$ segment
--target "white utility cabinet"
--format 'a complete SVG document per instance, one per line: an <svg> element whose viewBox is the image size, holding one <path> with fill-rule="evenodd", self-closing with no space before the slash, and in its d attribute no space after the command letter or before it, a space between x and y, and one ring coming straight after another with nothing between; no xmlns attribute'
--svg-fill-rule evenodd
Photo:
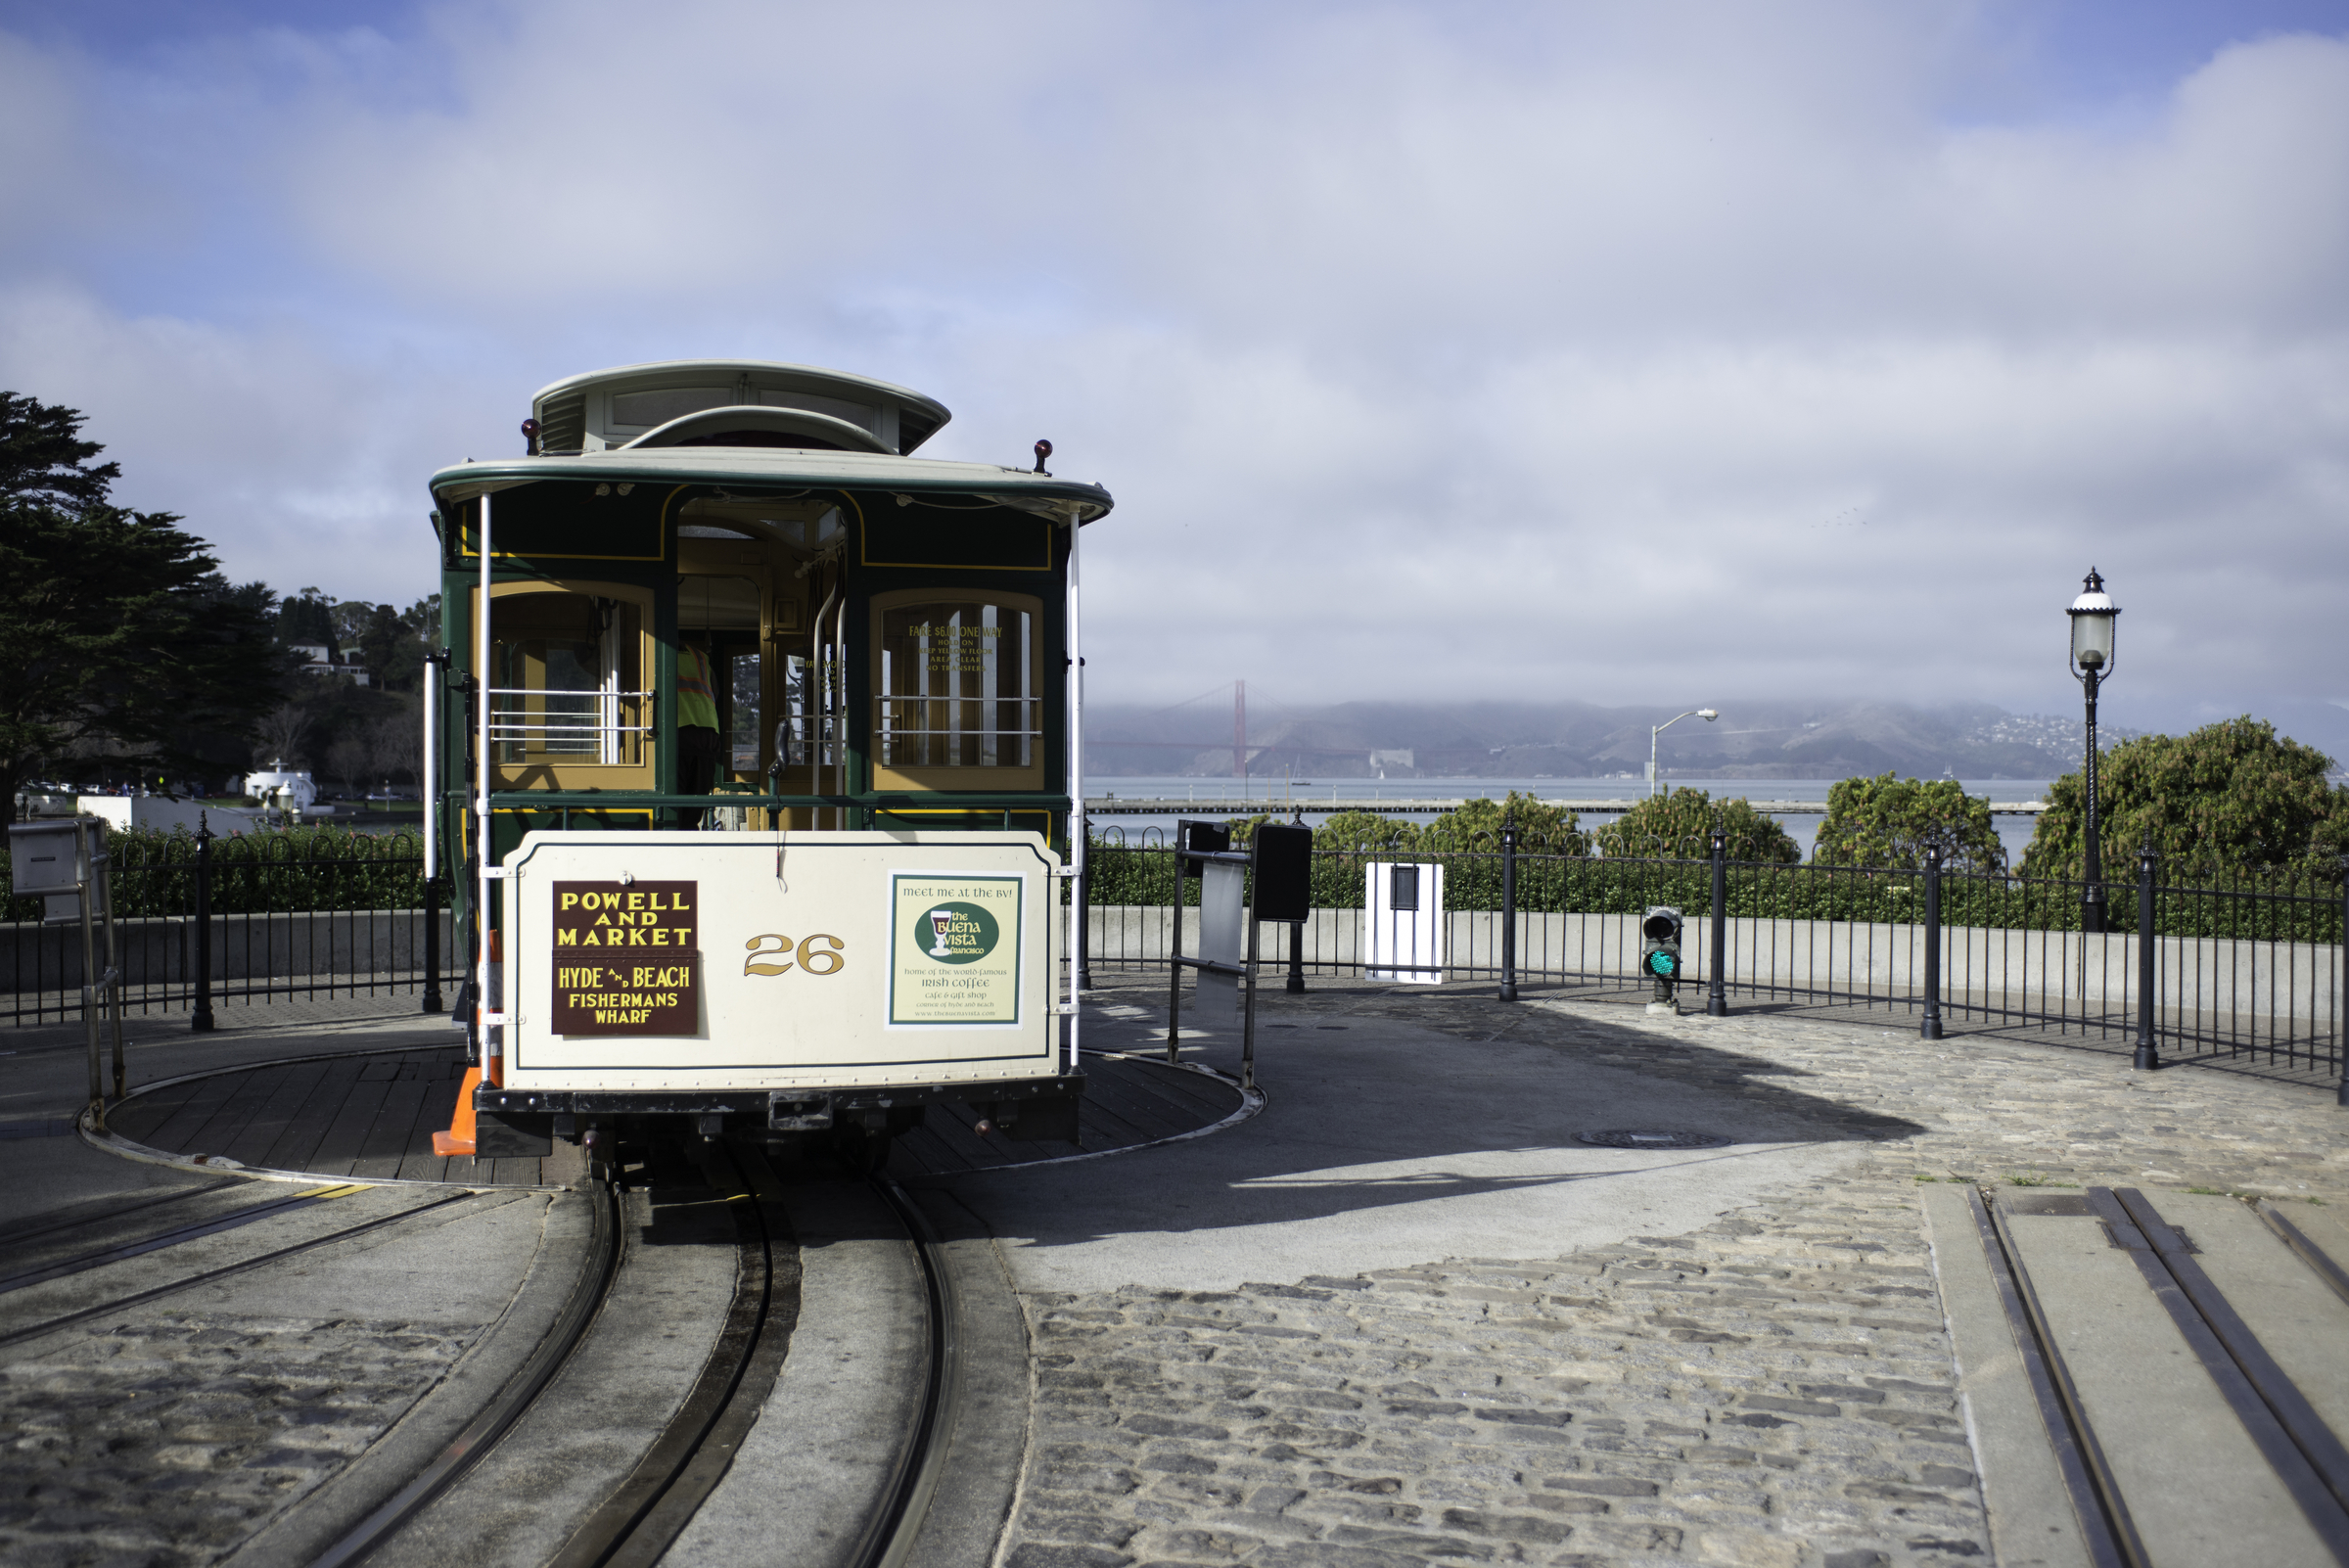
<svg viewBox="0 0 2349 1568"><path fill-rule="evenodd" d="M1365 866L1366 891L1362 951L1366 978L1419 984L1442 984L1445 963L1444 868L1439 864L1371 861Z"/></svg>

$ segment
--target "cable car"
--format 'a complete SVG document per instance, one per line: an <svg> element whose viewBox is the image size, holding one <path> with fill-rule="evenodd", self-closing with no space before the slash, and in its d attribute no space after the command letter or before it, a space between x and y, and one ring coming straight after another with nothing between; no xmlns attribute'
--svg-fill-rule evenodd
<svg viewBox="0 0 2349 1568"><path fill-rule="evenodd" d="M1080 530L1112 508L1104 488L1051 476L1040 440L1034 469L913 456L950 416L934 398L878 380L806 365L678 360L578 375L535 394L522 457L458 463L432 477L445 641L427 676L427 876L447 870L470 976L458 1004L475 1066L442 1152L526 1157L575 1139L607 1168L617 1144L667 1134L840 1140L870 1162L939 1099L961 1100L1008 1137L1073 1138L1082 1087L1074 987L1081 782Z"/></svg>

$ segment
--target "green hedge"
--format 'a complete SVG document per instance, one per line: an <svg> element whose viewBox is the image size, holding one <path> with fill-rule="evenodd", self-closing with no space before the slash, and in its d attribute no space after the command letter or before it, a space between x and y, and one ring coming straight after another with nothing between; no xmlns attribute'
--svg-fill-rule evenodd
<svg viewBox="0 0 2349 1568"><path fill-rule="evenodd" d="M2162 935L2335 943L2342 937L2342 883L2339 875L2304 870L2247 871L2158 891L2157 928ZM1731 863L1727 869L1724 906L1730 917L1886 923L1922 922L1925 879L1919 870ZM1528 856L1518 859L1516 906L1528 913L1639 914L1654 905L1677 905L1691 922L1710 917L1712 873L1703 860ZM2063 931L2080 927L2079 885L2065 882L2026 882L2001 875L1944 875L1940 915L1945 926ZM1088 901L1103 905L1168 905L1174 886L1172 851L1094 844L1088 858ZM1420 853L1394 857L1445 866L1445 904L1451 910L1498 910L1502 870L1497 854ZM1312 880L1313 906L1340 909L1363 907L1365 861L1381 856L1324 852L1314 855ZM2126 933L2136 930L2137 891L2133 877L2107 884L2108 929ZM1185 883L1183 904L1198 905L1200 882Z"/></svg>
<svg viewBox="0 0 2349 1568"><path fill-rule="evenodd" d="M260 913L421 907L424 901L420 834L414 830L380 836L324 825L287 830L218 835L211 842L208 903L213 913ZM168 831L129 829L109 835L111 880L118 918L191 916L195 911L197 840L183 827ZM41 918L40 899L7 897L1 917L15 922Z"/></svg>

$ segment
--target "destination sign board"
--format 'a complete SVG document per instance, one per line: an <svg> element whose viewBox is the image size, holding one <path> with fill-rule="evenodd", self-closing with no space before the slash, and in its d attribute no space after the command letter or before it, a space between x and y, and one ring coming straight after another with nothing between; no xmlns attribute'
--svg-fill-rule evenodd
<svg viewBox="0 0 2349 1568"><path fill-rule="evenodd" d="M553 1033L566 1036L692 1036L700 1027L699 965L695 943L700 901L695 881L557 881L552 884Z"/></svg>

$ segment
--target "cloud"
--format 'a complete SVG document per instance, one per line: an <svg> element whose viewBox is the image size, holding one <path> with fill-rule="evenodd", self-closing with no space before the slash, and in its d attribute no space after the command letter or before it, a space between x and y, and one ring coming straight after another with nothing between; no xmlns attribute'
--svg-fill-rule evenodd
<svg viewBox="0 0 2349 1568"><path fill-rule="evenodd" d="M1038 435L1122 504L1087 539L1096 693L1165 700L1237 673L1294 700L1462 694L1633 700L1788 690L2062 706L2060 607L2093 562L2128 606L2116 704L2255 706L2264 695L2344 699L2340 524L2349 472L2349 41L2298 33L2229 44L2120 117L2079 102L1991 115L1979 108L2017 44L1991 11L1820 3L1780 7L1025 6L536 5L430 8L401 29L257 30L126 65L0 39L0 78L40 87L0 114L0 134L70 171L33 192L53 235L36 254L0 253L0 381L84 406L126 468L276 580L430 585L419 496L433 467L507 446L533 387L592 365L714 352L834 363L925 388L958 410L936 452L1019 462Z"/></svg>

